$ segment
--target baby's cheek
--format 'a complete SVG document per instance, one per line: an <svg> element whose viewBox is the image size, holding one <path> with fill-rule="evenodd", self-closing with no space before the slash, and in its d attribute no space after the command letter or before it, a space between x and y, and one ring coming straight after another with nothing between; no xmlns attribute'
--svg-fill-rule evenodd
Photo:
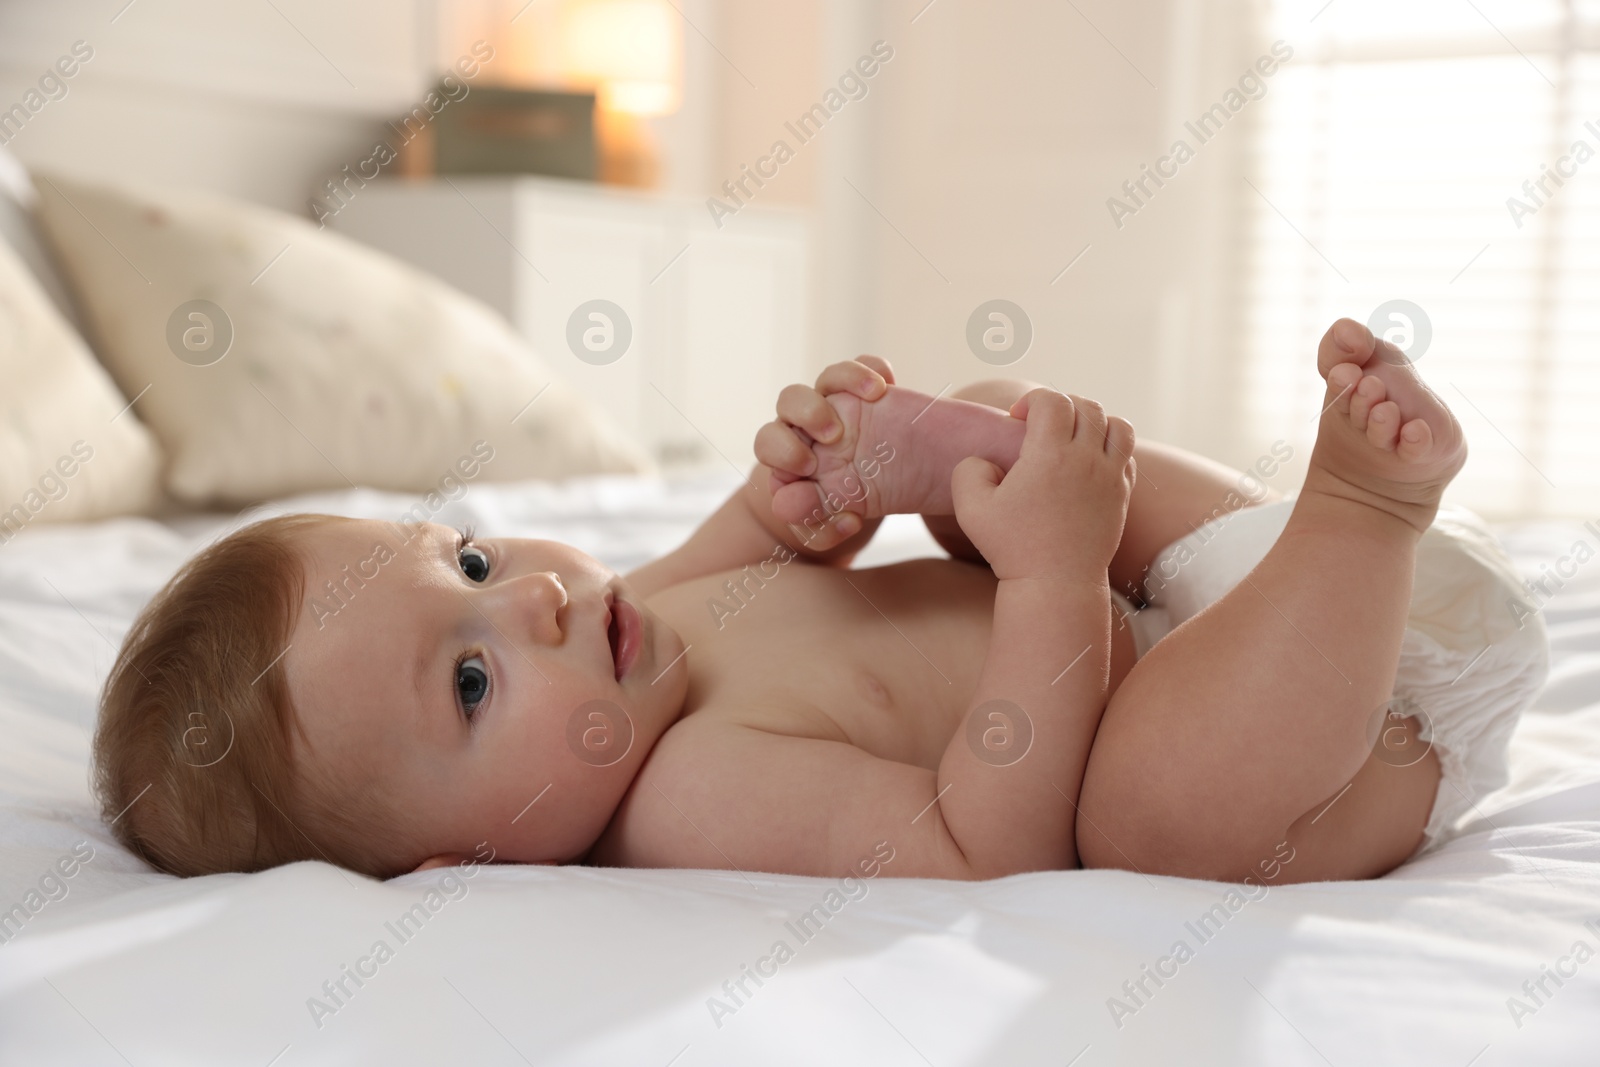
<svg viewBox="0 0 1600 1067"><path fill-rule="evenodd" d="M579 702L567 716L565 738L567 750L581 762L592 768L610 767L624 759L632 749L635 739L634 723L629 713L615 702L602 697Z"/></svg>

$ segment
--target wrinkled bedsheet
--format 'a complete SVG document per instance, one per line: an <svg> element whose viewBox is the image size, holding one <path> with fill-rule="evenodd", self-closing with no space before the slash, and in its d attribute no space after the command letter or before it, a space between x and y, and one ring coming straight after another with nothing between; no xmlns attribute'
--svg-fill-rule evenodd
<svg viewBox="0 0 1600 1067"><path fill-rule="evenodd" d="M96 695L134 613L189 554L248 515L31 527L0 551L0 909L13 909L0 946L0 1064L281 1064L369 1063L704 1064L1306 1064L1593 1064L1600 1030L1600 785L1600 561L1574 563L1576 542L1600 540L1576 521L1499 528L1524 574L1561 573L1562 588L1543 605L1555 650L1552 680L1512 742L1513 777L1444 848L1377 881L1286 886L1243 895L1233 886L1120 872L1056 872L971 884L880 878L847 881L721 872L482 866L468 878L436 870L380 884L316 862L255 874L180 880L155 873L116 844L91 807L86 774ZM736 484L731 473L676 479L595 478L556 485L475 486L434 517L489 533L565 539L624 571L676 545ZM416 501L396 494L355 491L298 498L269 507L396 518ZM862 565L934 552L915 519L888 522Z"/></svg>

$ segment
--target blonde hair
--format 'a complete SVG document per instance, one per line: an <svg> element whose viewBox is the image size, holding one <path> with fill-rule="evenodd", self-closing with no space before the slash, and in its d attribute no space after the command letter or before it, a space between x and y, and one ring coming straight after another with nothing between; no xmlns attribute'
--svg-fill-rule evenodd
<svg viewBox="0 0 1600 1067"><path fill-rule="evenodd" d="M290 700L283 658L300 612L307 572L300 536L330 516L296 513L255 522L219 540L191 558L142 611L125 639L103 691L93 750L93 781L103 814L119 841L159 869L182 876L257 871L300 860L328 860L377 878L410 871L416 861L395 858L413 852L370 789L345 789L296 768L293 735L306 736Z"/></svg>

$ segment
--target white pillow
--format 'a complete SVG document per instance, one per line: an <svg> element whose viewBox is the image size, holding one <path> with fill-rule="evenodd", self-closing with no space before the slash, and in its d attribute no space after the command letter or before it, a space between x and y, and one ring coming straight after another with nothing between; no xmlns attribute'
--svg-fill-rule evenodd
<svg viewBox="0 0 1600 1067"><path fill-rule="evenodd" d="M0 544L35 522L89 519L149 510L159 502L160 456L154 440L99 364L9 244L0 239L0 439Z"/></svg>
<svg viewBox="0 0 1600 1067"><path fill-rule="evenodd" d="M493 451L480 476L494 481L648 470L646 454L561 382L496 313L419 271L304 220L204 193L136 191L86 185L54 175L38 175L38 215L76 294L100 356L130 397L149 386L138 408L168 452L167 488L185 501L240 503L353 483L394 490L427 490L449 476L481 439Z"/></svg>

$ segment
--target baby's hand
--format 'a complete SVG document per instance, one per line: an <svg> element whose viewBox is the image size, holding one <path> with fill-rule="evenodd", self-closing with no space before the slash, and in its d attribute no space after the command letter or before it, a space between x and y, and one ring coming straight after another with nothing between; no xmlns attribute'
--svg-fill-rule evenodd
<svg viewBox="0 0 1600 1067"><path fill-rule="evenodd" d="M819 376L814 386L792 385L785 388L777 399L777 419L759 429L755 442L756 459L771 469L772 512L785 523L804 527L807 546L821 551L861 530L862 520L885 515L880 498L874 499L872 480L881 474L883 464L893 458L896 449L886 441L868 440L873 420L868 413L895 382L891 366L879 357L864 355L857 360L831 364Z"/></svg>
<svg viewBox="0 0 1600 1067"><path fill-rule="evenodd" d="M952 482L956 520L999 578L1062 578L1104 582L1108 566L1119 544L1136 475L1132 454L1135 440L1132 426L1120 417L1108 417L1096 402L1037 388L1012 407L1011 416L1027 420L1020 457L1008 473L982 457L965 458L955 469Z"/></svg>
<svg viewBox="0 0 1600 1067"><path fill-rule="evenodd" d="M813 445L844 445L858 428L853 417L847 426L836 408L824 398L846 392L869 402L879 399L895 380L889 363L875 356L863 355L858 360L836 363L825 368L813 386L794 384L783 389L776 404L777 420L761 427L754 442L757 459L771 468L773 494L791 482L814 477L820 464ZM858 414L853 406L848 414Z"/></svg>

